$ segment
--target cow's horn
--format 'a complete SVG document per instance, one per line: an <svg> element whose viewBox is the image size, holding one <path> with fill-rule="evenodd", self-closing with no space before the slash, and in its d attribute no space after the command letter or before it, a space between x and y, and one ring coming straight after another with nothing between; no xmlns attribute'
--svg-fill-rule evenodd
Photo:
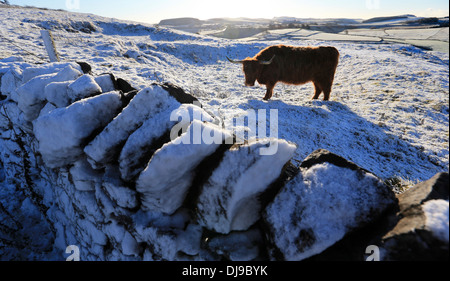
<svg viewBox="0 0 450 281"><path fill-rule="evenodd" d="M274 58L275 58L275 54L269 61L259 61L260 64L267 65L271 64Z"/></svg>
<svg viewBox="0 0 450 281"><path fill-rule="evenodd" d="M239 61L237 60L233 60L227 57L228 60L232 63L234 63L239 64L245 62L243 60Z"/></svg>

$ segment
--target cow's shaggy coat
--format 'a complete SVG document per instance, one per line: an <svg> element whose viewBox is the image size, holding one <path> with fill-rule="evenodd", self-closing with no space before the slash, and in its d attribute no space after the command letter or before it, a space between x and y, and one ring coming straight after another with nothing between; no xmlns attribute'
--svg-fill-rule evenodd
<svg viewBox="0 0 450 281"><path fill-rule="evenodd" d="M298 85L313 81L315 92L313 99L317 99L322 92L324 93L324 100L329 100L331 90L335 73L339 59L339 53L337 49L333 47L299 47L280 45L267 47L252 58L247 58L241 61L231 61L237 63L242 63L245 76L245 84L248 86L253 86L256 80L260 84L266 85L267 90L264 99L267 100L271 98L273 94L273 89L277 82L282 82L288 84Z"/></svg>

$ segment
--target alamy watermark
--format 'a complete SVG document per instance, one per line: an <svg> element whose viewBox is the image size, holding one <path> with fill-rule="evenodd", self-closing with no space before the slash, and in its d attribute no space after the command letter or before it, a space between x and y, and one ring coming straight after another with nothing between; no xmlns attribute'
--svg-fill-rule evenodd
<svg viewBox="0 0 450 281"><path fill-rule="evenodd" d="M80 0L66 0L66 8L69 10L79 10L80 8Z"/></svg>
<svg viewBox="0 0 450 281"><path fill-rule="evenodd" d="M74 245L69 245L66 249L66 254L70 254L66 259L66 261L80 261L80 250L78 246Z"/></svg>
<svg viewBox="0 0 450 281"><path fill-rule="evenodd" d="M178 123L172 127L170 134L170 139L173 144L223 144L244 144L245 141L266 139L269 146L260 148L260 155L273 155L277 153L279 143L275 140L278 139L278 109L270 109L269 114L266 109L248 109L242 114L233 118L232 122L226 123L220 118L218 126L233 134L236 138L228 138L223 141L223 132L219 130L214 130L207 127L203 127L198 123L192 123L193 120L203 120L205 119L201 111L194 111L192 117L187 110L183 111L175 110L171 113L170 120ZM186 133L189 123L192 127L190 129L192 134L190 138L178 139L179 132ZM267 124L269 127L269 132L267 132Z"/></svg>
<svg viewBox="0 0 450 281"><path fill-rule="evenodd" d="M365 253L367 255L369 256L364 260L369 261L380 261L380 251L378 246L374 245L370 245L366 248Z"/></svg>
<svg viewBox="0 0 450 281"><path fill-rule="evenodd" d="M382 1L380 0L366 0L366 8L370 10L377 10L381 8L380 2Z"/></svg>

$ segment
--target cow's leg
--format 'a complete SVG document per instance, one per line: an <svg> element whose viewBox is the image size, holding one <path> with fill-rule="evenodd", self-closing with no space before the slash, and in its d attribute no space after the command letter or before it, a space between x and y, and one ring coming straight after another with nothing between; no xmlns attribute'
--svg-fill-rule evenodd
<svg viewBox="0 0 450 281"><path fill-rule="evenodd" d="M323 88L324 95L324 99L322 100L327 101L328 101L330 97L331 89L331 85L327 85L327 86Z"/></svg>
<svg viewBox="0 0 450 281"><path fill-rule="evenodd" d="M273 91L275 84L273 83L270 83L266 84L266 94L264 98L262 99L267 100L268 100L272 97L273 93Z"/></svg>
<svg viewBox="0 0 450 281"><path fill-rule="evenodd" d="M315 89L315 93L312 99L318 99L318 98L320 95L322 91L322 89L319 83L315 82L314 85Z"/></svg>

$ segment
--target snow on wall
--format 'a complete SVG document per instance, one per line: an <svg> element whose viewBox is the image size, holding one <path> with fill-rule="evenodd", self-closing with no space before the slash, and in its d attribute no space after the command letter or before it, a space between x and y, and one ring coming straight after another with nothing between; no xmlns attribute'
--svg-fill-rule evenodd
<svg viewBox="0 0 450 281"><path fill-rule="evenodd" d="M93 166L97 167L101 167L113 158L117 153L117 147L124 143L129 136L147 120L151 116L171 108L175 109L179 103L160 87L156 86L152 86L142 90L135 96L126 108L110 123L106 127L84 150Z"/></svg>
<svg viewBox="0 0 450 281"><path fill-rule="evenodd" d="M45 74L37 76L33 78L23 85L17 89L18 95L18 106L24 113L26 120L31 121L37 118L41 109L45 106L46 102L45 95L45 88L49 83L54 82L61 82L74 80L80 76L82 72L80 72L69 65L57 73L49 74Z"/></svg>
<svg viewBox="0 0 450 281"><path fill-rule="evenodd" d="M22 83L26 83L32 79L38 76L40 76L48 74L56 73L70 66L72 68L80 72L81 74L82 70L80 66L80 65L74 62L65 63L63 62L59 63L58 61L58 63L54 63L37 66L34 66L26 67L23 73L22 79Z"/></svg>
<svg viewBox="0 0 450 281"><path fill-rule="evenodd" d="M120 94L117 92L110 92L92 98L84 99L74 103L67 107L56 109L38 118L34 123L34 133L39 143L39 150L47 166L52 168L61 167L72 163L80 157L83 153L82 146L88 137L96 130L106 125L114 118L117 111L121 105Z"/></svg>
<svg viewBox="0 0 450 281"><path fill-rule="evenodd" d="M22 71L23 71L20 66L14 65L9 68L5 74L1 76L1 87L0 89L2 94L6 96L10 96L13 100L17 102L18 100L16 90L22 83Z"/></svg>
<svg viewBox="0 0 450 281"><path fill-rule="evenodd" d="M104 92L109 92L115 90L115 86L114 84L113 77L111 77L111 74L106 74L102 75L95 77L95 82L101 87L101 91Z"/></svg>
<svg viewBox="0 0 450 281"><path fill-rule="evenodd" d="M210 155L227 139L232 137L231 133L223 130L219 127L212 124L205 124L198 120L194 120L185 133L178 138L160 148L153 156L145 169L140 175L137 181L137 190L142 196L142 206L144 210L161 211L166 214L171 214L177 210L182 204L188 190L191 185L195 175L194 170L203 159ZM208 143L203 138L196 140L198 133L204 134L207 130L214 135L219 137L219 142Z"/></svg>
<svg viewBox="0 0 450 281"><path fill-rule="evenodd" d="M393 195L389 196L390 192L376 177L369 173L361 174L361 172L339 167L329 163L315 165L299 174L290 182L284 186L273 202L269 205L265 212L265 219L272 230L271 235L274 244L283 255L286 260L301 260L319 253L343 238L345 234L362 224L368 223L382 213L386 207L393 203Z"/></svg>
<svg viewBox="0 0 450 281"><path fill-rule="evenodd" d="M430 200L424 203L422 208L425 214L426 218L425 224L428 229L438 238L443 241L449 243L449 201L440 199L441 200Z"/></svg>
<svg viewBox="0 0 450 281"><path fill-rule="evenodd" d="M137 130L130 135L122 149L119 158L120 171L123 179L128 181L136 177L146 166L155 149L151 145L166 135L174 125L178 124L178 127L185 128L190 124L191 120L198 119L198 120L212 122L213 118L209 114L199 107L191 104L183 104L174 110L174 107L170 107L154 115L143 123ZM181 120L177 118L181 116ZM175 122L179 120L179 124ZM148 153L143 153L144 150Z"/></svg>
<svg viewBox="0 0 450 281"><path fill-rule="evenodd" d="M68 85L67 94L69 98L71 103L75 101L95 95L97 93L101 93L103 89L99 86L91 75L85 74L70 84Z"/></svg>
<svg viewBox="0 0 450 281"><path fill-rule="evenodd" d="M7 96L8 100L2 103L1 133L3 137L2 144L8 148L0 152L1 162L5 166L2 178L11 179L19 166L25 175L20 185L32 191L28 196L48 222L45 245L61 251L68 245L78 245L82 260L162 260L190 259L197 260L214 259L221 255L238 260L259 258L262 235L257 228L227 237L213 239L206 247L201 242L204 227L184 201L188 193L206 199L210 195L192 193L190 189L199 172L197 167L205 161L222 161L221 165L208 167L203 164L202 169L210 169L211 174L226 181L231 180L237 189L229 191L234 195L228 199L230 211L224 210L234 218L225 232L249 229L259 217L257 213L260 208L257 198L280 174L281 169L293 154L296 146L282 140L262 140L227 151L234 141L232 133L215 124L216 119L196 104L179 104L168 91L156 84L139 91L129 103L122 101L125 95L111 87L115 85L112 76L104 75L97 77L85 74L68 65L61 69L61 64L53 63L33 68L24 84L18 83L17 102L11 98L15 90L12 86L23 78L20 71L10 72ZM278 153L270 156L259 156L259 149L277 142ZM238 189L244 190L258 175L263 175L254 187L242 193ZM208 208L206 200L200 202L203 212ZM218 244L219 240L228 245L222 250ZM20 157L15 156L17 149L22 151ZM242 164L231 169L237 160ZM269 165L273 167L268 172L264 169ZM200 192L208 190L206 183ZM38 102L35 109L30 101ZM232 241L240 241L240 248ZM215 221L210 212L208 218Z"/></svg>
<svg viewBox="0 0 450 281"><path fill-rule="evenodd" d="M70 99L67 93L67 89L68 87L71 83L71 81L67 81L65 82L53 82L48 84L44 89L44 95L46 100L51 104L58 108L65 107L69 105L70 105Z"/></svg>
<svg viewBox="0 0 450 281"><path fill-rule="evenodd" d="M296 148L296 146L283 140L276 140L278 147L277 153L273 155L261 155L258 153L262 147L267 147L270 142L266 139L233 148L226 152L221 163L211 176L203 187L202 192L198 199L197 207L200 224L210 229L220 233L226 234L234 230L242 231L247 229L258 220L261 209L260 203L258 197L276 178L280 176L282 168L291 158Z"/></svg>

